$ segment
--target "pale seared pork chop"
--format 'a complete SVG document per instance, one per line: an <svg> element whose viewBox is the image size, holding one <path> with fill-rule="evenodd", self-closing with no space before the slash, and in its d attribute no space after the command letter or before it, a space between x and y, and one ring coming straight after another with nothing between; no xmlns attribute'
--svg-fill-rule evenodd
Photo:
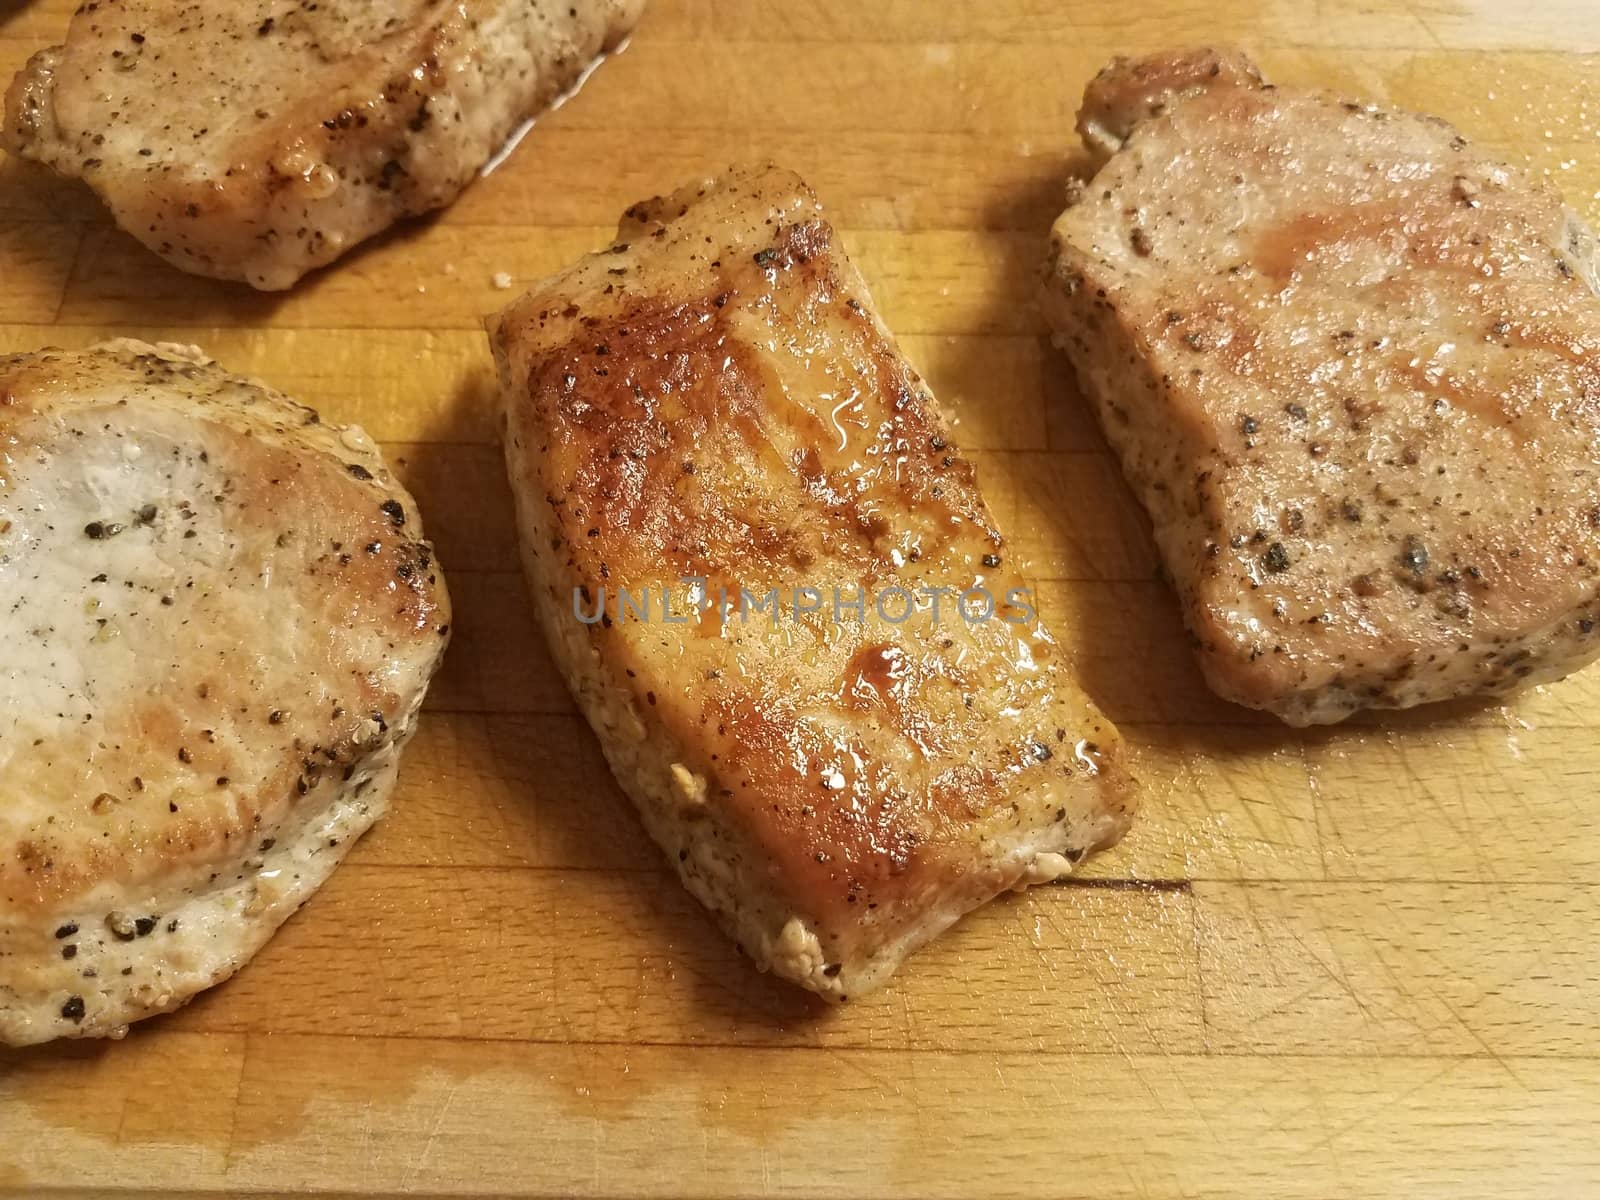
<svg viewBox="0 0 1600 1200"><path fill-rule="evenodd" d="M1124 831L1131 800L1116 732L1078 689L1060 648L1031 616L1020 576L927 387L902 357L811 193L792 172L750 168L630 209L613 246L538 286L491 327L506 395L506 448L533 595L555 655L624 787L687 884L760 966L837 1001L880 984L910 951L1003 890L1057 878ZM996 615L968 624L951 597L920 588L988 590ZM653 598L649 622L619 608L619 590L656 597L664 587L673 595L674 625ZM795 587L817 588L823 611L802 614ZM707 606L679 579L704 577ZM981 619L985 602L973 596L966 613Z"/></svg>
<svg viewBox="0 0 1600 1200"><path fill-rule="evenodd" d="M5 148L91 185L125 230L172 264L192 273L281 290L403 217L449 205L515 130L573 86L601 54L619 44L639 18L645 0L371 0L313 3L290 0L124 0L80 6L62 46L40 52L18 76L6 97Z"/></svg>
<svg viewBox="0 0 1600 1200"><path fill-rule="evenodd" d="M1301 724L1336 722L1365 707L1398 707L1560 678L1600 655L1600 329L1591 233L1553 191L1518 171L1491 162L1439 119L1267 86L1243 56L1204 51L1114 63L1089 86L1079 123L1087 144L1111 155L1056 224L1045 289L1045 309L1147 511L1210 685L1222 696Z"/></svg>
<svg viewBox="0 0 1600 1200"><path fill-rule="evenodd" d="M118 341L81 352L0 356L0 1042L25 1045L60 1037L121 1036L129 1022L172 1009L238 970L311 894L388 805L400 754L448 637L449 603L413 505L362 431L319 424L315 412L223 371L192 349Z"/></svg>

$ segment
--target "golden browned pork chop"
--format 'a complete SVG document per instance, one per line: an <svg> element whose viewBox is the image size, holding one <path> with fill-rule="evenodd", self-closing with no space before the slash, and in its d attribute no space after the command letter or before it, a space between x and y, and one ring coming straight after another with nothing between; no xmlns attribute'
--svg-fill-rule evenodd
<svg viewBox="0 0 1600 1200"><path fill-rule="evenodd" d="M1088 88L1079 122L1087 144L1111 155L1056 224L1045 290L1046 311L1147 511L1209 682L1220 695L1302 724L1339 721L1364 706L1397 707L1563 677L1600 654L1600 316L1590 232L1549 188L1484 158L1442 120L1269 86L1242 56L1205 51L1113 63Z"/></svg>
<svg viewBox="0 0 1600 1200"><path fill-rule="evenodd" d="M449 605L412 503L361 430L324 426L312 411L219 369L190 348L114 342L83 352L0 357L0 1042L27 1044L64 1036L120 1036L129 1022L174 1008L239 969L312 893L387 806L400 755L448 636Z"/></svg>
<svg viewBox="0 0 1600 1200"><path fill-rule="evenodd" d="M122 0L81 5L61 46L36 55L7 93L4 147L91 185L123 228L169 262L195 273L280 290L401 218L448 205L520 124L546 107L632 29L644 0L371 0L313 3L291 0Z"/></svg>
<svg viewBox="0 0 1600 1200"><path fill-rule="evenodd" d="M506 395L506 449L534 597L555 654L621 782L686 882L760 966L838 1001L879 984L911 950L1002 890L1056 878L1123 832L1131 799L1114 729L1077 688L1060 649L1034 618L1022 581L927 387L901 356L810 191L789 171L750 168L630 209L613 246L537 287L492 327Z"/></svg>

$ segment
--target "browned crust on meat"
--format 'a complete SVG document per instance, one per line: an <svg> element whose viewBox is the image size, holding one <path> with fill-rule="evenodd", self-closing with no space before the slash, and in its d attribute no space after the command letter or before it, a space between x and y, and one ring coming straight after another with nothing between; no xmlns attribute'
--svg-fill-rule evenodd
<svg viewBox="0 0 1600 1200"><path fill-rule="evenodd" d="M1126 790L1112 727L1073 687L1047 634L1030 640L1033 665L1020 669L1012 627L962 630L943 646L936 634L799 623L784 638L757 624L726 637L712 612L681 633L625 622L578 626L566 598L572 587L638 587L690 576L754 592L803 584L874 589L936 578L967 582L983 577L997 594L1024 586L931 395L873 314L865 288L806 188L787 171L751 169L632 208L613 248L538 287L491 326L508 398L508 455L534 590L553 645L620 778L698 896L713 906L758 961L837 999L877 982L913 944L1023 877L1039 852L1083 854L1114 839L1125 823ZM792 916L820 938L821 958L799 967L783 962L782 931ZM691 804L672 800L674 763L702 795ZM1002 717L1003 698L1032 714Z"/></svg>

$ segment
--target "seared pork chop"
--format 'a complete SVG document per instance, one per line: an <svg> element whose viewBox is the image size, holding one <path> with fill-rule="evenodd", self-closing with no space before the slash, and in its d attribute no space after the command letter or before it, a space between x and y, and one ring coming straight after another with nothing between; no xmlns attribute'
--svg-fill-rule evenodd
<svg viewBox="0 0 1600 1200"><path fill-rule="evenodd" d="M540 284L491 326L506 397L506 449L532 591L553 651L621 783L688 885L760 966L837 1001L879 984L911 950L1002 890L1057 878L1124 831L1131 799L1114 729L1077 688L1059 647L1034 618L1021 578L927 387L901 356L810 191L791 172L748 168L630 209L611 248Z"/></svg>
<svg viewBox="0 0 1600 1200"><path fill-rule="evenodd" d="M1364 707L1398 707L1560 678L1600 655L1600 319L1592 235L1555 193L1517 170L1490 162L1440 119L1268 86L1245 58L1206 51L1112 64L1089 86L1079 123L1087 144L1111 155L1055 225L1044 307L1148 513L1210 685L1222 696L1301 724L1335 722Z"/></svg>
<svg viewBox="0 0 1600 1200"><path fill-rule="evenodd" d="M125 0L80 6L63 45L37 54L6 95L5 148L91 185L124 229L172 264L197 274L281 290L399 219L449 204L517 128L574 85L599 55L620 43L638 19L645 0L382 0L313 4L258 0L205 4L184 0Z"/></svg>
<svg viewBox="0 0 1600 1200"><path fill-rule="evenodd" d="M401 752L448 636L449 604L410 496L394 481L365 433L321 424L313 411L219 369L192 349L122 341L78 353L49 352L0 358L0 1043L28 1044L65 1036L121 1036L129 1022L174 1008L238 970L321 884L353 843L386 809Z"/></svg>

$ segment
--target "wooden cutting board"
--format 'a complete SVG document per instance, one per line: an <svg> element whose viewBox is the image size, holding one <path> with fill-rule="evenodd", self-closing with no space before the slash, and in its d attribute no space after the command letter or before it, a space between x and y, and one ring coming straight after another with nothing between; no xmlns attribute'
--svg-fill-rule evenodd
<svg viewBox="0 0 1600 1200"><path fill-rule="evenodd" d="M144 253L81 192L0 161L0 349L83 344L112 333L192 342L382 440L419 498L457 601L457 636L404 769L396 811L238 980L115 1045L69 1045L0 1057L0 1192L454 1194L566 1196L1580 1197L1600 1194L1600 670L1497 706L1466 704L1303 734L1208 698L1190 661L1143 522L1035 315L1030 283L1070 165L1072 117L1084 82L1113 53L1213 40L1249 46L1274 77L1432 111L1557 184L1593 219L1600 207L1600 10L1595 0L655 0L631 46L444 216L395 233L281 298L186 278ZM516 570L511 508L494 443L492 373L478 319L512 298L492 277L529 281L604 243L628 203L749 156L792 164L819 190L908 352L955 415L1002 523L1026 555L1054 629L1079 650L1082 678L1136 745L1149 792L1137 830L1080 881L996 902L919 956L884 993L835 1012L750 970L681 890L621 799L537 640ZM0 65L7 73L62 33L73 0L0 0Z"/></svg>

